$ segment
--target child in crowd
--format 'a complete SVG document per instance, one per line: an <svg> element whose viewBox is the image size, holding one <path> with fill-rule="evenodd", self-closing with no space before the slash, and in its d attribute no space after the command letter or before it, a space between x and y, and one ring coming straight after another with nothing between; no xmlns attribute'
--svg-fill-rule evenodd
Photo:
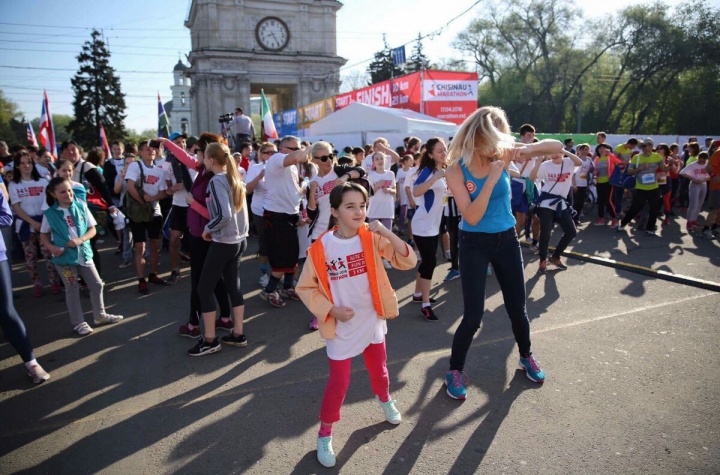
<svg viewBox="0 0 720 475"><path fill-rule="evenodd" d="M336 459L332 444L333 424L340 420L342 405L350 382L351 358L363 354L373 390L388 422L398 425L402 419L389 392L389 378L386 362L385 335L387 331L386 319L396 317L399 313L397 299L381 262L384 257L396 268L406 270L415 267L416 257L409 246L377 220L365 225L367 192L356 183L349 182L337 186L331 191L330 200L332 217L331 230L323 234L310 248L307 261L297 286L297 291L303 302L317 318L321 336L325 339L330 368L330 375L321 406L320 425L317 441L317 457L322 466L331 467L335 465Z"/></svg>
<svg viewBox="0 0 720 475"><path fill-rule="evenodd" d="M56 162L56 169L55 176L65 178L69 180L71 184L75 199L86 202L87 198L87 190L83 184L72 180L74 173L74 164L69 160L65 159L61 159ZM45 202L44 209L47 209L47 205Z"/></svg>
<svg viewBox="0 0 720 475"><path fill-rule="evenodd" d="M368 173L368 179L373 191L373 196L371 197L367 213L369 220L379 220L386 228L391 230L395 207L396 185L396 179L393 173L385 168L385 155L381 152L376 152L373 156L373 166L374 170Z"/></svg>
<svg viewBox="0 0 720 475"><path fill-rule="evenodd" d="M572 179L573 185L573 206L576 211L575 222L577 227L584 217L583 212L583 208L587 195L589 183L588 178L594 170L593 160L590 154L590 146L587 144L582 144L577 148L578 156L582 160L582 164L577 170Z"/></svg>
<svg viewBox="0 0 720 475"><path fill-rule="evenodd" d="M708 152L698 152L697 159L681 170L680 175L688 179L690 183L688 187L689 200L689 204L687 212L687 231L691 232L694 228L699 226L697 220L707 192L707 183L711 178L707 170L707 166Z"/></svg>
<svg viewBox="0 0 720 475"><path fill-rule="evenodd" d="M89 241L96 233L96 222L85 203L75 199L71 182L64 177L56 177L51 180L46 189L46 198L49 208L44 212L40 232L40 240L43 245L52 255L52 261L62 278L65 288L66 303L74 331L83 336L90 334L93 330L84 319L79 290L79 279L81 276L89 288L93 311L95 326L116 323L122 320L123 316L108 314L105 309L103 299L103 283L93 262L93 254Z"/></svg>
<svg viewBox="0 0 720 475"><path fill-rule="evenodd" d="M399 161L401 168L399 168L396 177L397 200L399 204L398 220L397 221L398 234L402 237L405 233L405 221L407 217L408 203L408 197L405 191L405 181L410 177L409 172L413 163L413 159L411 155L403 155Z"/></svg>
<svg viewBox="0 0 720 475"><path fill-rule="evenodd" d="M40 231L42 219L42 207L45 200L45 191L48 181L40 176L28 151L22 151L14 156L14 172L13 179L8 188L10 201L14 212L17 217L15 230L18 235L24 252L27 270L30 275L33 285L33 295L40 298L43 294L43 285L37 269L38 234ZM40 248L41 256L45 259L48 276L50 280L52 294L59 294L62 290L59 277L51 261L51 252L41 243Z"/></svg>

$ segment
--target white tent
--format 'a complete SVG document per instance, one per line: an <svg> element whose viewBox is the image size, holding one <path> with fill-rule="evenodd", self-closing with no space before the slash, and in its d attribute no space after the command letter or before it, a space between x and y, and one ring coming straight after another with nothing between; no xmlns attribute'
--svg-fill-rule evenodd
<svg viewBox="0 0 720 475"><path fill-rule="evenodd" d="M402 137L412 135L424 139L435 136L439 136L446 139L454 135L458 127L455 123L448 122L410 110L380 107L354 102L348 106L331 114L310 126L310 134L313 138L331 141L338 147L348 145L357 146L373 141L376 137L381 136L389 139L392 145L398 136L401 144ZM353 142L345 145L344 141Z"/></svg>

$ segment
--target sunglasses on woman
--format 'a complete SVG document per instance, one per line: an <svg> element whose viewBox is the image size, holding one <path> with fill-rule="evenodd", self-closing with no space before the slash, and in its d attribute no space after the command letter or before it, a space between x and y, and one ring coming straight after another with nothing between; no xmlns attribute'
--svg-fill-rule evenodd
<svg viewBox="0 0 720 475"><path fill-rule="evenodd" d="M328 155L315 157L312 158L314 159L321 160L322 162L326 162L333 159L333 154Z"/></svg>

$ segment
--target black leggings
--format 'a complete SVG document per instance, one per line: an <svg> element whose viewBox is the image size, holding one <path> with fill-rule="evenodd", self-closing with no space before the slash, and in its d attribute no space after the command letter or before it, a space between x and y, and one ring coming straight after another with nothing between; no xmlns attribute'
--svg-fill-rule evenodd
<svg viewBox="0 0 720 475"><path fill-rule="evenodd" d="M461 218L460 216L446 216L446 225L449 235L451 259L451 270L459 270L459 260L458 256L459 252L459 225Z"/></svg>
<svg viewBox="0 0 720 475"><path fill-rule="evenodd" d="M421 278L428 280L432 279L433 272L437 264L437 258L436 258L439 235L431 236L428 237L413 235L415 243L420 253L422 261L420 264L418 271Z"/></svg>
<svg viewBox="0 0 720 475"><path fill-rule="evenodd" d="M542 207L538 207L538 214L541 224L541 229L539 243L539 254L540 260L546 260L548 251L548 247L553 228L553 224L556 219L556 210ZM570 243L575 238L577 233L576 228L569 209L564 209L558 221L563 231L563 235L557 245L553 254L553 258L559 258Z"/></svg>
<svg viewBox="0 0 720 475"><path fill-rule="evenodd" d="M577 220L583 214L583 210L585 201L587 196L588 187L578 186L577 189L577 193L574 194L573 206L577 213Z"/></svg>
<svg viewBox="0 0 720 475"><path fill-rule="evenodd" d="M614 219L616 218L616 210L611 202L611 198L612 186L608 183L598 183L596 187L597 191L597 195L598 217L604 219L606 207L610 215L610 217Z"/></svg>
<svg viewBox="0 0 720 475"><path fill-rule="evenodd" d="M198 288L200 281L204 263L211 243L199 237L190 235L190 246L191 290L189 323L194 326L198 326L199 324L201 309ZM219 279L214 289L214 296L218 303L220 309L219 316L222 318L231 318L231 309L226 288L222 279Z"/></svg>
<svg viewBox="0 0 720 475"><path fill-rule="evenodd" d="M222 278L227 290L232 308L242 306L244 302L241 289L240 270L241 257L247 247L247 242L244 238L240 243L231 244L212 242L209 249L204 263L198 288L201 310L204 313L215 311L215 300L213 292L218 282Z"/></svg>

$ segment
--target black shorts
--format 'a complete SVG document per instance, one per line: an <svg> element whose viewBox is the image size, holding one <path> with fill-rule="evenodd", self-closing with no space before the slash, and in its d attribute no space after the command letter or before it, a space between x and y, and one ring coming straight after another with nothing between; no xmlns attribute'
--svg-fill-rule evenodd
<svg viewBox="0 0 720 475"><path fill-rule="evenodd" d="M137 223L130 220L130 227L134 244L146 242L146 234L149 239L154 240L158 240L160 237L163 224L163 220L162 216L157 216L156 214L151 222Z"/></svg>
<svg viewBox="0 0 720 475"><path fill-rule="evenodd" d="M273 272L292 273L298 263L299 249L299 244L297 232L297 222L300 215L279 213L265 211L263 216L264 220L265 242L266 240L269 262Z"/></svg>
<svg viewBox="0 0 720 475"><path fill-rule="evenodd" d="M257 215L252 212L252 218L258 237L259 248L258 253L261 256L267 257L268 255L266 234L264 226L264 217L261 215Z"/></svg>
<svg viewBox="0 0 720 475"><path fill-rule="evenodd" d="M183 233L187 231L187 213L188 207L185 207L173 205L170 214L170 221L169 226L171 230L183 232Z"/></svg>

